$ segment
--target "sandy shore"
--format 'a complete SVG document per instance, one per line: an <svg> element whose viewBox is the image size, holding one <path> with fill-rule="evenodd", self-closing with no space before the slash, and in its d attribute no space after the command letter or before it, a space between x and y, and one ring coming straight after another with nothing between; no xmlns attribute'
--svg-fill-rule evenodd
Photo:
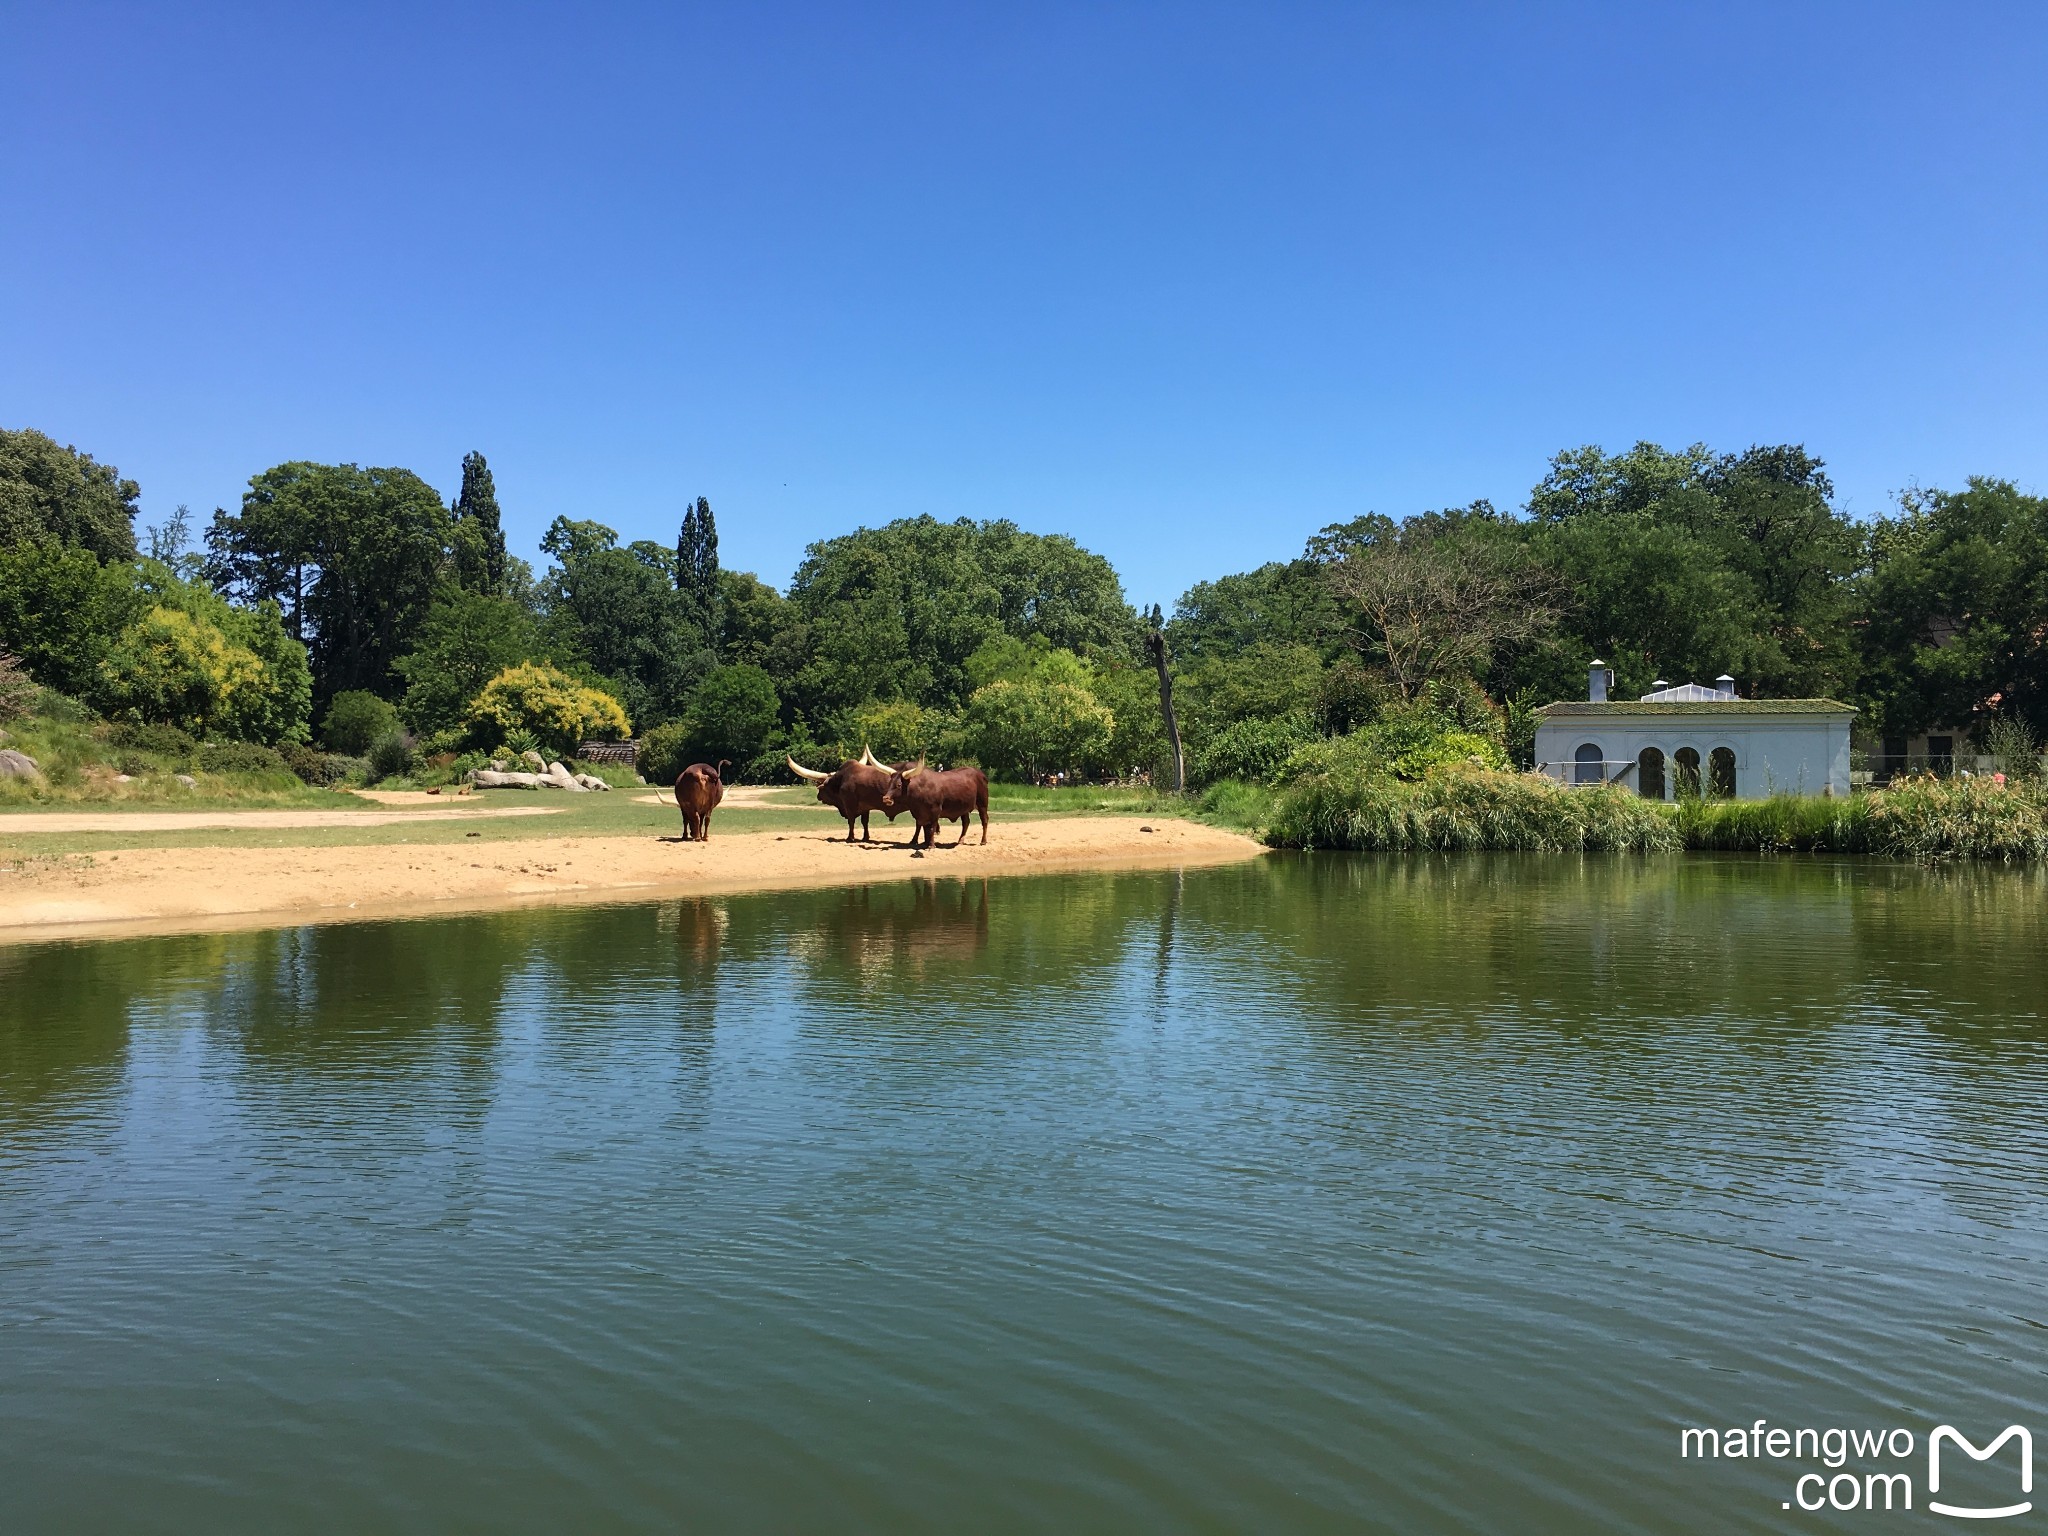
<svg viewBox="0 0 2048 1536"><path fill-rule="evenodd" d="M427 820L468 819L548 815L560 808L550 806L477 803L473 807L406 811L311 810L46 813L0 813L0 838L9 832L37 834L145 831L179 831L241 827L260 829L310 829L324 827L364 827L403 824Z"/></svg>
<svg viewBox="0 0 2048 1536"><path fill-rule="evenodd" d="M517 902L560 900L641 900L666 896L812 887L918 878L1006 875L1058 870L1148 868L1232 862L1257 856L1260 846L1240 834L1180 820L1104 816L1009 822L996 827L986 848L973 841L915 857L902 840L851 845L822 826L731 835L697 845L649 835L471 843L259 848L134 848L18 869L0 884L0 943L61 937L293 924L493 908Z"/></svg>

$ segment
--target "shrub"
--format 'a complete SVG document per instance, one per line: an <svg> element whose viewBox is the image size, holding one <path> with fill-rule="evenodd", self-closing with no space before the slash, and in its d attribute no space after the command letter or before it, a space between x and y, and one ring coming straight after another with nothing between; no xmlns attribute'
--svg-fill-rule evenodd
<svg viewBox="0 0 2048 1536"><path fill-rule="evenodd" d="M2040 800L2029 794L1984 778L1929 778L1898 779L1885 791L1871 793L1864 821L1864 843L1867 852L1931 862L1956 858L2012 860L2038 858L2048 854L2048 830Z"/></svg>
<svg viewBox="0 0 2048 1536"><path fill-rule="evenodd" d="M410 773L415 761L415 745L413 739L401 731L395 729L379 737L371 745L367 754L368 765L373 778L380 779L397 777Z"/></svg>
<svg viewBox="0 0 2048 1536"><path fill-rule="evenodd" d="M1189 767L1191 783L1198 786L1224 780L1266 781L1273 777L1295 749L1315 739L1314 727L1306 715L1292 714L1273 719L1242 718L1225 728L1193 754Z"/></svg>
<svg viewBox="0 0 2048 1536"><path fill-rule="evenodd" d="M1115 719L1086 686L1078 683L1034 679L1001 679L979 688L970 698L963 723L963 745L991 770L991 776L1035 780L1040 774L1053 771L1087 772L1100 764L1114 733Z"/></svg>
<svg viewBox="0 0 2048 1536"><path fill-rule="evenodd" d="M720 668L707 677L692 698L686 716L697 760L715 762L721 758L744 762L759 754L778 721L781 707L770 675L758 666L739 664Z"/></svg>
<svg viewBox="0 0 2048 1536"><path fill-rule="evenodd" d="M119 749L146 754L170 760L182 766L193 761L200 751L199 741L187 731L171 725L124 722L115 725L109 733L110 744Z"/></svg>
<svg viewBox="0 0 2048 1536"><path fill-rule="evenodd" d="M201 771L214 774L257 773L280 775L290 773L289 766L276 750L253 743L241 742L205 743L198 750L198 765Z"/></svg>
<svg viewBox="0 0 2048 1536"><path fill-rule="evenodd" d="M34 703L39 689L21 668L18 658L0 650L0 724L27 716Z"/></svg>
<svg viewBox="0 0 2048 1536"><path fill-rule="evenodd" d="M314 787L330 787L356 776L367 774L367 765L362 758L318 751L300 744L291 744L281 749L281 755L289 768L305 783Z"/></svg>
<svg viewBox="0 0 2048 1536"><path fill-rule="evenodd" d="M689 727L687 722L675 721L655 728L641 736L636 755L636 770L652 784L670 785L695 758L689 755Z"/></svg>
<svg viewBox="0 0 2048 1536"><path fill-rule="evenodd" d="M390 703L368 691L352 690L336 694L330 702L321 726L321 740L330 752L363 757L375 741L400 729L397 711Z"/></svg>
<svg viewBox="0 0 2048 1536"><path fill-rule="evenodd" d="M2041 776L2042 769L2041 746L2025 722L2014 716L2002 715L1994 720L1987 733L1986 747L1998 770L2016 784L2030 784Z"/></svg>
<svg viewBox="0 0 2048 1536"><path fill-rule="evenodd" d="M630 722L621 704L610 695L579 683L555 667L536 663L507 667L487 684L469 708L469 727L481 744L509 743L511 732L529 732L542 743L542 750L566 757L584 739L621 739L630 734Z"/></svg>
<svg viewBox="0 0 2048 1536"><path fill-rule="evenodd" d="M242 699L262 692L266 677L264 663L251 649L232 643L219 627L173 607L153 606L120 637L103 666L103 691L110 707L146 722L175 724L193 731L220 729L238 735Z"/></svg>
<svg viewBox="0 0 2048 1536"><path fill-rule="evenodd" d="M843 712L832 723L832 731L842 751L858 756L864 747L871 748L876 756L885 761L905 761L936 752L938 732L945 720L940 710L927 710L910 700L872 700ZM795 753L800 761L805 761L801 753Z"/></svg>

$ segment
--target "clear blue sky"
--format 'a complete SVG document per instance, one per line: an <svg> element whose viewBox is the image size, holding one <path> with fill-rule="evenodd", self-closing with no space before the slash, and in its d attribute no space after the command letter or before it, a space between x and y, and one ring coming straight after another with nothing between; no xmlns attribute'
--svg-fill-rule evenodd
<svg viewBox="0 0 2048 1536"><path fill-rule="evenodd" d="M1007 516L1109 554L1136 602L1171 601L1190 581L1289 555L1328 520L1489 499L1518 507L1552 451L1576 443L1801 441L1825 458L1852 512L1881 512L1895 489L1989 473L2048 488L2048 5L1638 5L1592 6L433 7L5 5L0 21L0 425L41 427L141 481L145 516L233 503L250 474L292 457L411 467L451 493L466 449L486 452L522 553L561 512L671 541L686 494L713 498L727 563L784 582L810 539L904 514Z"/></svg>

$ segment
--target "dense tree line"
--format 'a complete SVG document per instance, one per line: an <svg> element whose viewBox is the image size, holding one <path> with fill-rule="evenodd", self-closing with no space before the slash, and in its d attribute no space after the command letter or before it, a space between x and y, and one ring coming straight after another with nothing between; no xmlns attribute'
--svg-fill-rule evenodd
<svg viewBox="0 0 2048 1536"><path fill-rule="evenodd" d="M360 737L381 720L432 749L455 750L536 710L558 730L631 728L673 758L728 757L764 774L787 752L823 759L843 750L974 758L1004 775L1173 773L1160 707L1162 651L1194 781L1260 773L1285 757L1373 730L1380 751L1421 764L1443 749L1514 751L1537 703L1576 695L1594 654L1615 667L1623 693L1732 671L1748 694L1845 697L1883 734L2016 722L2038 735L2048 721L2048 502L1998 480L1903 495L1895 515L1861 523L1841 513L1822 463L1800 447L1575 449L1555 456L1517 514L1479 503L1396 518L1372 514L1319 530L1296 558L1196 584L1168 617L1134 612L1110 563L1064 536L1032 534L1009 522L907 518L813 544L786 590L720 565L717 520L705 497L682 505L674 543L621 539L602 521L557 516L541 542L542 571L508 552L490 466L471 452L452 503L409 469L288 462L255 475L235 508L216 510L195 551L185 509L136 540L136 484L39 432L0 432L0 644L39 682L115 715L264 743Z"/></svg>

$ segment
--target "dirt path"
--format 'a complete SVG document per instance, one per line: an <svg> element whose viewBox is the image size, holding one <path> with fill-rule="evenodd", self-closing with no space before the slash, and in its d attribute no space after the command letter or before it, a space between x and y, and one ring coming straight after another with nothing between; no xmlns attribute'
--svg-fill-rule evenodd
<svg viewBox="0 0 2048 1536"><path fill-rule="evenodd" d="M500 907L529 899L642 900L652 897L825 886L911 878L1016 874L1052 870L1149 868L1233 862L1257 856L1260 846L1244 836L1184 820L1072 817L998 825L989 845L943 846L917 857L902 840L850 845L827 828L736 834L697 844L648 835L546 839L506 842L259 848L130 849L64 860L32 861L0 878L0 943L71 936L293 924ZM400 816L493 814L413 811ZM352 823L381 813L354 813Z"/></svg>

